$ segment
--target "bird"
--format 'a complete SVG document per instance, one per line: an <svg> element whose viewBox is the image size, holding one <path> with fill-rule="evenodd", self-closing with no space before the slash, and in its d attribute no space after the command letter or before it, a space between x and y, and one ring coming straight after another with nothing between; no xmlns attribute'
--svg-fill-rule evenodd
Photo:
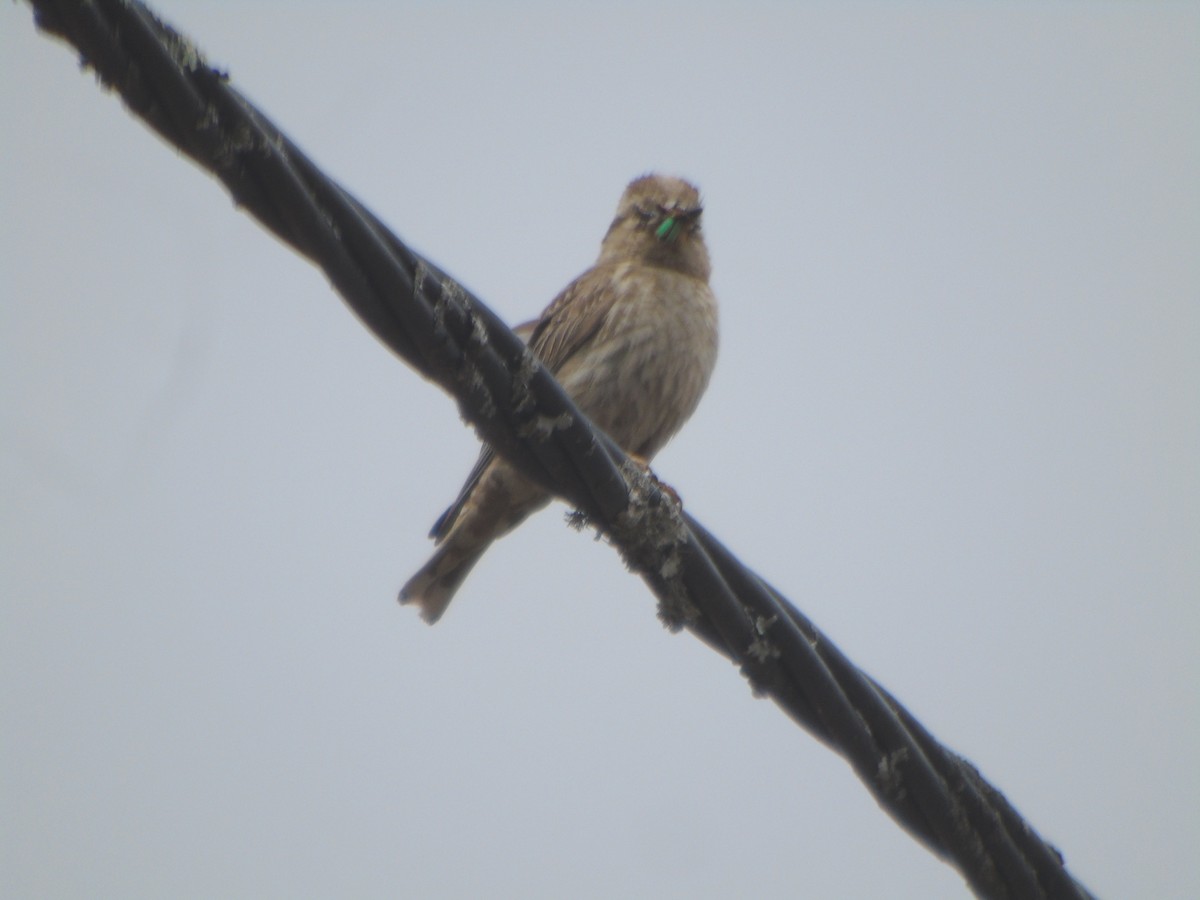
<svg viewBox="0 0 1200 900"><path fill-rule="evenodd" d="M529 349L555 377L580 410L644 468L694 412L715 368L718 345L718 305L709 284L711 264L701 228L702 206L699 190L683 178L647 173L626 186L593 266L565 287L536 320L514 329L526 340ZM491 544L548 503L552 496L520 473L485 444L457 499L436 521L430 533L437 546L430 560L401 588L399 602L416 606L429 625L439 621L461 584Z"/></svg>

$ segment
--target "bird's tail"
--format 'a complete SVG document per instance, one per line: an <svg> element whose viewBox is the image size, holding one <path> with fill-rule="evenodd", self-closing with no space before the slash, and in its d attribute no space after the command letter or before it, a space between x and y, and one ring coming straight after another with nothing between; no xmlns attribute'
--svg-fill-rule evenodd
<svg viewBox="0 0 1200 900"><path fill-rule="evenodd" d="M442 616L459 587L487 548L487 543L472 552L464 554L461 548L447 542L437 549L430 559L402 588L399 595L399 603L417 605L423 619L429 624L434 624Z"/></svg>

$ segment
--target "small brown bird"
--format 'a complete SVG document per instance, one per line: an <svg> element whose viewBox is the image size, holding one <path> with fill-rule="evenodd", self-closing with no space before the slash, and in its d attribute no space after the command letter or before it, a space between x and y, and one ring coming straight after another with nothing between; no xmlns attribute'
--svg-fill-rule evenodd
<svg viewBox="0 0 1200 900"><path fill-rule="evenodd" d="M591 421L614 439L627 453L648 462L693 413L714 369L717 352L717 305L709 286L710 262L701 231L701 203L697 188L682 179L648 174L631 182L624 192L595 265L566 287L536 320L516 330L527 335L529 347ZM430 534L439 545L429 562L401 589L400 602L416 604L431 625L441 617L457 589L491 543L548 503L550 497L485 446L457 500L436 522Z"/></svg>

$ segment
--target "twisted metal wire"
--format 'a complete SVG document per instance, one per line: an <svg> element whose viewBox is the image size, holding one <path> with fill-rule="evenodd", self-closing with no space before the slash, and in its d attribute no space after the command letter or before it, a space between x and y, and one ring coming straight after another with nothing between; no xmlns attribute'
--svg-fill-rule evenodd
<svg viewBox="0 0 1200 900"><path fill-rule="evenodd" d="M316 168L287 137L207 63L191 42L134 0L30 0L38 26L73 45L104 84L118 91L134 114L224 183L240 207L324 271L353 312L397 355L456 398L463 415L494 448L528 476L578 508L581 521L598 527L660 598L660 616L672 630L687 629L739 666L756 691L768 696L809 732L846 758L880 805L931 851L957 868L977 895L989 898L1089 898L1091 894L1069 874L1058 851L1039 836L971 764L943 746L879 684L863 673L781 594L750 571L577 410L561 388L494 313L442 271L407 247L362 205Z"/></svg>

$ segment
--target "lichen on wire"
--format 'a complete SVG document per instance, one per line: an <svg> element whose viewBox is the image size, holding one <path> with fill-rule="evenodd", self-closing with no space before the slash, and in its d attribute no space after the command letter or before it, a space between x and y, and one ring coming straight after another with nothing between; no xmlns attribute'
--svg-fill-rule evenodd
<svg viewBox="0 0 1200 900"><path fill-rule="evenodd" d="M803 727L846 759L883 808L925 846L958 869L977 896L993 898L1086 898L1092 896L1067 871L1062 858L968 762L939 743L885 689L857 668L800 612L679 507L677 499L588 421L515 335L486 305L401 241L362 205L323 173L273 124L230 85L227 73L210 67L194 44L134 0L30 0L38 26L73 45L103 83L120 94L131 111L225 184L238 206L323 270L349 307L386 346L456 399L464 416L497 453L578 510L572 522L595 526L657 595L662 621L674 630L687 629L737 665L759 695L768 696Z"/></svg>

